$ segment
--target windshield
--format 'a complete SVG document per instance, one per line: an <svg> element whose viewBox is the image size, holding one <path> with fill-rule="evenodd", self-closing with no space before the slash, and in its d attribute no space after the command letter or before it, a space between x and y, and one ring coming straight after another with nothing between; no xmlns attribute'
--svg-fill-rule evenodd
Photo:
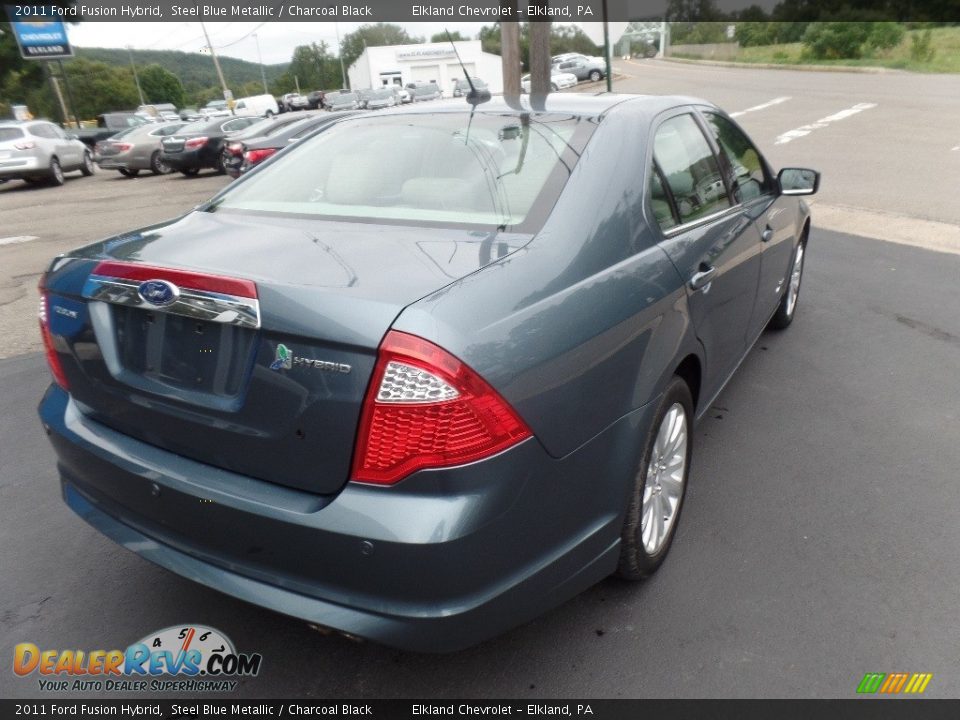
<svg viewBox="0 0 960 720"><path fill-rule="evenodd" d="M454 224L477 224L500 227L522 224L536 206L551 208L577 159L570 143L577 129L593 126L570 116L545 115L529 121L514 114L479 114L445 113L370 117L343 122L297 145L297 149L225 192L210 208L386 221L431 222Z"/></svg>

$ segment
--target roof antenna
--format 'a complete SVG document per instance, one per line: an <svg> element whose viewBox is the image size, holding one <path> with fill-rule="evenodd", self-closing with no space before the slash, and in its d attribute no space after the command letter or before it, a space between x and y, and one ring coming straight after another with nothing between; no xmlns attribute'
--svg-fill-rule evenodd
<svg viewBox="0 0 960 720"><path fill-rule="evenodd" d="M458 61L463 71L466 80L470 87L470 91L466 96L467 102L475 107L479 104L483 103L491 99L491 94L489 90L485 88L478 91L475 87L460 57L454 42L450 34L448 29L445 28L446 35L452 46Z"/></svg>

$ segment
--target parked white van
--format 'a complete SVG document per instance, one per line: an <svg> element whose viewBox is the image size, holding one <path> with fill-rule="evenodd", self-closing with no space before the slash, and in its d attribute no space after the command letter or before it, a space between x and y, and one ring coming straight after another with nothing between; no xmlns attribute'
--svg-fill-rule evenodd
<svg viewBox="0 0 960 720"><path fill-rule="evenodd" d="M233 111L236 116L254 116L273 117L279 113L279 109L275 98L271 95L267 94L259 95L240 98L236 100Z"/></svg>

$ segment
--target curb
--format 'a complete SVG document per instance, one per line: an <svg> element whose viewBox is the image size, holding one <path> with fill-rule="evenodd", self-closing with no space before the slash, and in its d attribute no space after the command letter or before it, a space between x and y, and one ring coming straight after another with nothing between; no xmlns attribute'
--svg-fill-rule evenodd
<svg viewBox="0 0 960 720"><path fill-rule="evenodd" d="M873 66L850 66L828 65L804 64L756 63L729 61L721 61L668 57L658 58L668 62L688 64L695 64L722 67L791 70L811 72L842 72L871 74L906 73L907 71L897 69Z"/></svg>

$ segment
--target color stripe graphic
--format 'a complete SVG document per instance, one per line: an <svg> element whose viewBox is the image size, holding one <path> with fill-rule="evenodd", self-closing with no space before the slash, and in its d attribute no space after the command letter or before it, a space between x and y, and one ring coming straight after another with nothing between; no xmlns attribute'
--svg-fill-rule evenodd
<svg viewBox="0 0 960 720"><path fill-rule="evenodd" d="M932 673L899 673L866 673L856 689L858 694L872 694L876 693L885 694L923 694L933 677Z"/></svg>

